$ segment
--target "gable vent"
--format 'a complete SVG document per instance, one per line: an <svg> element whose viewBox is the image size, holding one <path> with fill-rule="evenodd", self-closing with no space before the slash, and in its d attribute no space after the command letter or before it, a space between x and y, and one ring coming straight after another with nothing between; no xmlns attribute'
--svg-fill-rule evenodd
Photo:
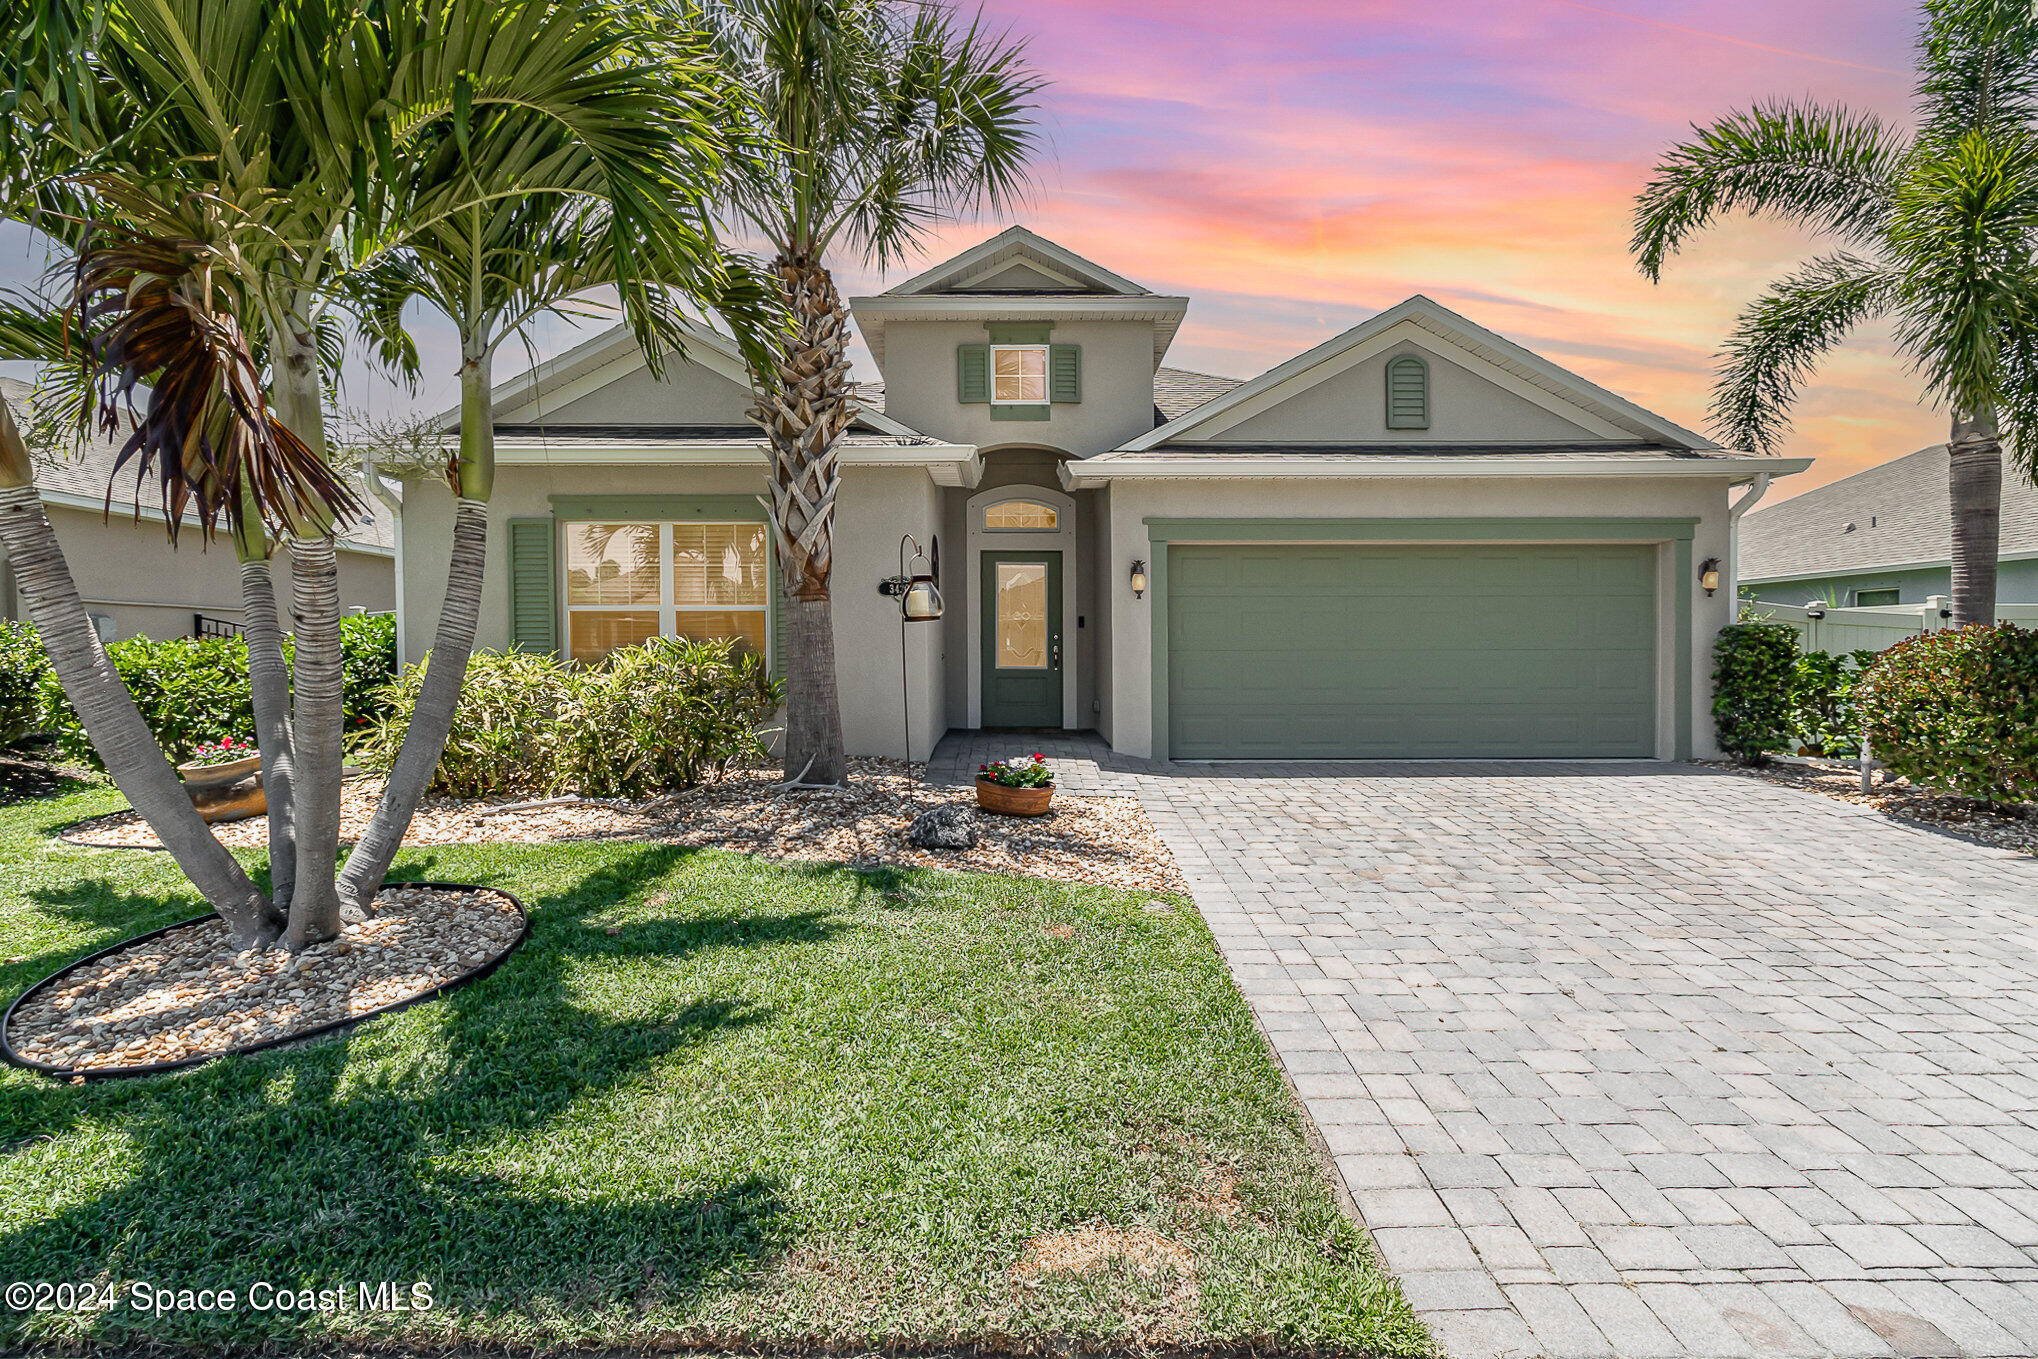
<svg viewBox="0 0 2038 1359"><path fill-rule="evenodd" d="M1390 361L1386 369L1386 426L1390 429L1426 429L1430 427L1429 369L1424 359L1411 355L1403 355Z"/></svg>

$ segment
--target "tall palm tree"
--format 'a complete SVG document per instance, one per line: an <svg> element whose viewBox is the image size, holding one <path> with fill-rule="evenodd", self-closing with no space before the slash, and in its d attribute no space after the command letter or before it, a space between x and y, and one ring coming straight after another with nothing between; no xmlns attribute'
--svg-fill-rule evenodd
<svg viewBox="0 0 2038 1359"><path fill-rule="evenodd" d="M828 264L832 246L882 266L898 258L937 223L982 205L997 210L1019 193L1038 135L1031 119L1042 80L1026 64L1021 44L985 31L980 16L962 26L935 0L710 0L704 5L725 70L753 98L745 107L756 155L732 159L727 201L740 222L772 245L772 272L792 325L772 364L753 369L754 410L771 448L771 520L783 591L787 686L784 762L789 781L836 785L847 773L837 692L830 592L839 437L853 417L848 361L849 319Z"/></svg>
<svg viewBox="0 0 2038 1359"><path fill-rule="evenodd" d="M655 373L668 351L682 349L681 304L718 310L735 324L739 340L762 362L766 291L752 270L723 254L701 205L664 195L656 185L718 183L728 153L716 120L733 95L702 56L702 35L681 29L640 59L656 64L657 82L639 87L616 81L623 31L576 26L567 38L582 48L557 64L564 83L597 78L610 94L562 91L544 118L533 118L524 106L501 110L465 132L442 128L436 147L420 143L421 175L405 246L360 281L364 329L380 344L386 363L408 370L416 361L400 322L405 303L421 299L452 322L460 338L461 435L446 478L458 501L447 592L416 706L374 815L349 856L339 884L343 899L365 902L382 882L437 765L454 717L477 626L494 470L493 361L496 351L543 313L565 310L590 288L612 287ZM590 137L583 125L599 121L631 136ZM508 201L519 185L556 185L555 191Z"/></svg>
<svg viewBox="0 0 2038 1359"><path fill-rule="evenodd" d="M1766 104L1722 118L1668 152L1638 200L1632 251L1651 280L1692 235L1729 211L1767 213L1836 239L1840 247L1783 278L1744 312L1725 347L1712 407L1717 431L1730 443L1772 453L1787 430L1791 403L1822 357L1864 321L1890 318L1901 351L1950 422L1953 623L1957 626L1994 621L2003 443L2007 437L2023 474L2038 477L2038 171L2038 27L2029 0L1929 0L1917 40L1916 132L1906 137L1872 116L1808 104Z"/></svg>

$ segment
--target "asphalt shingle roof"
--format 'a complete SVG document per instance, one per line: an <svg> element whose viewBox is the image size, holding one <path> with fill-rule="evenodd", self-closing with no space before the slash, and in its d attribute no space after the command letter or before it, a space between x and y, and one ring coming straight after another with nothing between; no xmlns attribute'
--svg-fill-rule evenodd
<svg viewBox="0 0 2038 1359"><path fill-rule="evenodd" d="M112 438L94 437L67 456L38 456L36 466L36 482L41 491L82 497L96 504L106 501L110 482L113 486L111 514L132 516L136 501L133 469L120 473L115 483L114 461L120 445ZM387 511L369 496L361 494L366 518L350 527L342 536L343 542L386 551L393 549L394 538ZM31 384L11 378L0 378L0 391L26 432L33 392ZM153 514L160 520L160 501L151 488L144 488L141 503L144 520Z"/></svg>
<svg viewBox="0 0 2038 1359"><path fill-rule="evenodd" d="M1949 453L1944 444L1931 446L1797 496L1772 508L1756 508L1742 522L1739 535L1739 574L1744 581L1835 574L1907 564L1944 562L1950 558ZM2038 553L2038 489L2006 460L2002 493L2001 554Z"/></svg>
<svg viewBox="0 0 2038 1359"><path fill-rule="evenodd" d="M1175 419L1240 385L1244 379L1239 379L1162 366L1155 374L1155 404L1160 417L1159 424Z"/></svg>

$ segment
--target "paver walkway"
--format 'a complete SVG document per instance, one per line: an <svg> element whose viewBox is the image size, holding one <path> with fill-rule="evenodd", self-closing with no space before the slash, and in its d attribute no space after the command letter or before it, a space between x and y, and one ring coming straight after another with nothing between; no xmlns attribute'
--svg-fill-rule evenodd
<svg viewBox="0 0 2038 1359"><path fill-rule="evenodd" d="M1453 1358L1552 1356L2038 1355L2038 862L1892 823L1864 809L1741 777L1662 765L1193 765L1108 768L1097 776L1134 785L1188 877L1196 900L1320 1130L1387 1263Z"/></svg>

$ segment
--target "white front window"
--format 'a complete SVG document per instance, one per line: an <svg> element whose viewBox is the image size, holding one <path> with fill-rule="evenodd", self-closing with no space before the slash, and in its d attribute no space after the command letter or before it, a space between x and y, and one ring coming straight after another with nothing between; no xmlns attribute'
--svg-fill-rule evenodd
<svg viewBox="0 0 2038 1359"><path fill-rule="evenodd" d="M618 648L659 636L735 640L740 650L768 658L770 607L765 524L753 522L686 521L682 522L570 522L563 524L568 654L574 660L593 661Z"/></svg>
<svg viewBox="0 0 2038 1359"><path fill-rule="evenodd" d="M993 345L991 349L992 367L992 399L994 404L1041 404L1048 402L1047 381L1048 349L1042 345Z"/></svg>

